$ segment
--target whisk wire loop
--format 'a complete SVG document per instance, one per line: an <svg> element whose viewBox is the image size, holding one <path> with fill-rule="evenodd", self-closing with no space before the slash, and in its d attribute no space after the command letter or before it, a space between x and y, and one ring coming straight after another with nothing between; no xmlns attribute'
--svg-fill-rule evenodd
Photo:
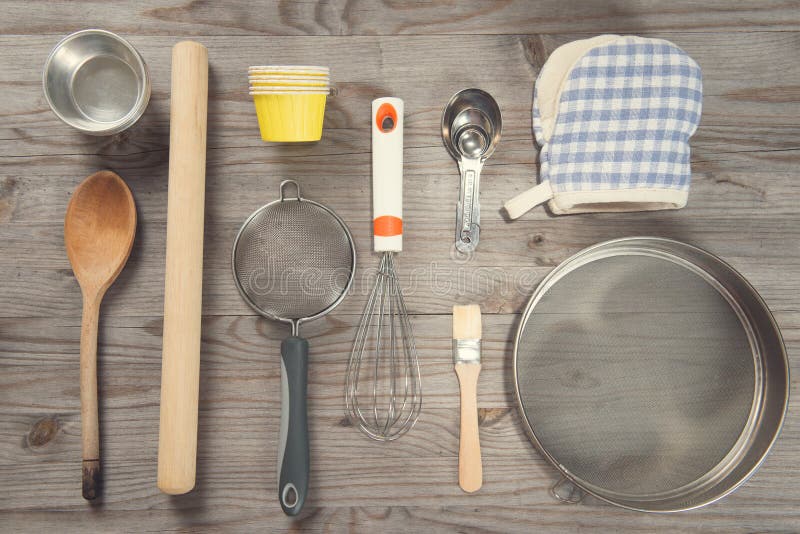
<svg viewBox="0 0 800 534"><path fill-rule="evenodd" d="M383 252L372 291L369 296L356 335L347 371L345 401L349 420L369 437L379 441L390 441L400 437L413 427L417 420L421 409L421 393L419 365L411 324L395 269L393 252ZM362 379L371 379L372 383L367 392L362 389Z"/></svg>

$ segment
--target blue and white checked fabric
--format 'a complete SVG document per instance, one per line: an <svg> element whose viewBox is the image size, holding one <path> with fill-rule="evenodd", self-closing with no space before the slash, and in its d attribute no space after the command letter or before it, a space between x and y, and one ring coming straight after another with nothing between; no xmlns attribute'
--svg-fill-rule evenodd
<svg viewBox="0 0 800 534"><path fill-rule="evenodd" d="M590 49L573 64L560 87L554 124L543 125L538 92L541 78L548 70L543 68L534 90L533 125L535 137L540 147L540 185L527 193L529 202L541 203L547 199L554 213L574 213L594 211L631 211L681 208L686 202L691 177L689 140L699 124L702 105L702 81L700 67L684 51L668 41L630 36L623 36Z"/></svg>

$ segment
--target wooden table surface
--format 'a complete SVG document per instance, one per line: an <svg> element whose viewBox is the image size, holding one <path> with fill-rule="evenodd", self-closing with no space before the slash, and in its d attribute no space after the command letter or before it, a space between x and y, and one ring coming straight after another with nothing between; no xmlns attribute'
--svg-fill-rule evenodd
<svg viewBox="0 0 800 534"><path fill-rule="evenodd" d="M800 358L800 2L783 0L639 2L507 1L280 2L157 0L131 2L10 0L0 3L0 474L0 530L12 531L298 530L424 532L442 531L701 530L718 531L800 531L800 413L790 407L783 432L762 468L742 488L719 503L688 513L657 515L629 512L592 500L574 506L559 504L547 492L558 476L527 441L514 405L511 365L512 334L527 296L546 272L579 249L602 240L629 235L658 235L693 243L721 256L744 274L765 298L781 327L794 368ZM693 182L688 206L680 211L555 217L538 208L514 223L503 219L500 204L532 184L536 173L530 114L533 81L550 52L563 43L601 33L636 34L669 39L687 51L702 66L705 90L702 122L692 142ZM276 197L280 180L299 179L306 197L327 203L348 222L356 239L359 273L352 293L333 314L304 328L312 348L309 383L312 471L309 501L299 519L285 518L276 502L276 456L279 409L279 344L287 329L255 316L238 295L230 271L230 248L237 228L251 211ZM172 498L156 490L169 118L170 50L177 40L193 38L209 47L210 69L200 422L197 487L191 494ZM405 99L405 250L398 258L421 359L425 406L416 429L393 444L375 444L347 425L342 409L345 366L368 284L361 276L378 262L371 250L369 105L372 98L388 94ZM81 499L78 359L81 298L63 247L63 217L71 192L84 177L106 167L119 173L131 187L138 206L139 231L129 263L104 300L99 337L101 440L106 486L104 499L92 506ZM133 129L112 137L85 137L61 123L47 107L41 88L41 68L49 51L63 35L87 27L102 27L128 37L146 59L152 75L152 99L144 117ZM442 107L454 92L475 85L495 95L504 116L503 140L483 171L483 235L477 254L464 263L451 255L458 178L456 166L442 146L438 127ZM330 65L336 93L328 102L323 141L308 145L263 144L246 84L247 65L269 63ZM480 427L484 462L484 487L468 496L457 487L458 391L451 359L451 305L479 301L484 311L484 367L479 386Z"/></svg>

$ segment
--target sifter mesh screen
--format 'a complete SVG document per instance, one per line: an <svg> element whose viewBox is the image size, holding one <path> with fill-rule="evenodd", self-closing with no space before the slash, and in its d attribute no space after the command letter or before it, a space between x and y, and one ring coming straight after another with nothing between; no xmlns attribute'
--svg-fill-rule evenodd
<svg viewBox="0 0 800 534"><path fill-rule="evenodd" d="M597 491L633 498L663 495L697 481L721 462L738 440L750 416L754 395L754 358L749 339L735 310L711 284L695 272L666 259L643 255L622 255L593 260L567 273L550 287L533 309L520 334L517 349L517 376L520 401L531 428L542 447L568 472Z"/></svg>
<svg viewBox="0 0 800 534"><path fill-rule="evenodd" d="M333 306L347 289L354 270L354 260L351 237L341 221L326 208L311 201L294 199L286 199L264 206L246 222L236 242L234 253L234 273L241 290L252 306L262 313L277 319L300 319L315 316Z"/></svg>

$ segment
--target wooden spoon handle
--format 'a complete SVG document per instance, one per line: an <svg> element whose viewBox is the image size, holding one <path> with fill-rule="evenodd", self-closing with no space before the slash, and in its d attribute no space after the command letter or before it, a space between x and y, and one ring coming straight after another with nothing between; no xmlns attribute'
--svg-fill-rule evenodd
<svg viewBox="0 0 800 534"><path fill-rule="evenodd" d="M100 297L84 297L80 344L80 383L83 473L82 478L82 493L84 498L88 500L95 499L99 494L101 478L100 463L98 409L97 380L97 346Z"/></svg>

